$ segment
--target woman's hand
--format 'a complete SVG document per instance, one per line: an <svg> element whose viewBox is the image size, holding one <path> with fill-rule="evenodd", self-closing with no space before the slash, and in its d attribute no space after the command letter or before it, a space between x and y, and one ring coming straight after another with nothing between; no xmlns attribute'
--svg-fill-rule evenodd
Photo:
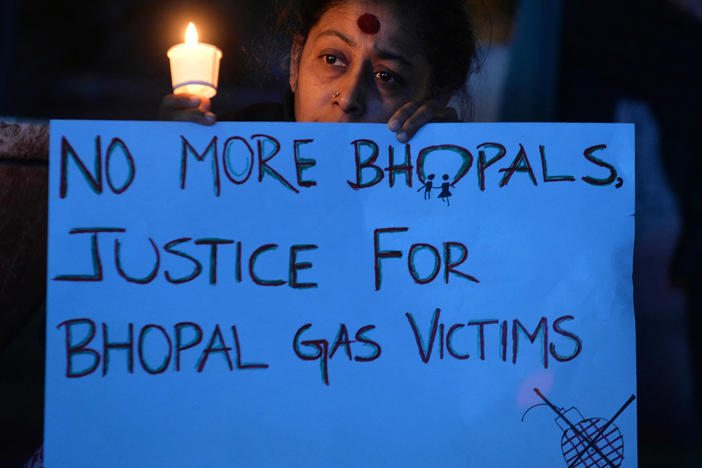
<svg viewBox="0 0 702 468"><path fill-rule="evenodd" d="M420 128L427 123L432 122L459 122L456 110L447 106L445 100L432 100L421 102L409 102L398 109L393 115L388 122L389 129L397 134L397 139L403 143L409 141Z"/></svg>
<svg viewBox="0 0 702 468"><path fill-rule="evenodd" d="M215 123L217 117L210 110L210 99L188 94L167 94L162 100L159 111L159 120L187 121L206 125L211 125Z"/></svg>

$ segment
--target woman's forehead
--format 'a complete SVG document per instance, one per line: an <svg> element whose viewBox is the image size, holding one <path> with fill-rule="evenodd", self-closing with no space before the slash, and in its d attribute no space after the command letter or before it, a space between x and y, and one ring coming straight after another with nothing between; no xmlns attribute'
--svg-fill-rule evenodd
<svg viewBox="0 0 702 468"><path fill-rule="evenodd" d="M358 42L372 38L381 48L408 55L413 55L412 50L416 45L416 40L409 33L408 28L404 27L401 17L394 13L392 9L387 6L373 2L350 0L337 5L326 11L309 33L313 40L321 36L335 35L342 36L354 45Z"/></svg>

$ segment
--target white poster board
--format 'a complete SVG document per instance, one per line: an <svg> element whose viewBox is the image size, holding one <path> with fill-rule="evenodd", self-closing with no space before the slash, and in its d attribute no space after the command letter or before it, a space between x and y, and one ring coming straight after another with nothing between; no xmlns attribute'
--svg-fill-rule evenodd
<svg viewBox="0 0 702 468"><path fill-rule="evenodd" d="M104 466L477 467L637 466L635 334L632 289L634 218L634 141L632 125L578 124L438 124L425 126L408 145L399 144L383 124L219 123L210 128L187 123L55 121L51 123L45 438L46 467Z"/></svg>

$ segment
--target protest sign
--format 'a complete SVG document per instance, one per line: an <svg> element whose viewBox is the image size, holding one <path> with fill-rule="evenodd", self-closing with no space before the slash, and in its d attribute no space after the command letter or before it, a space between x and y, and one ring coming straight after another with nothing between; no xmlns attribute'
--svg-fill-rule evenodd
<svg viewBox="0 0 702 468"><path fill-rule="evenodd" d="M632 282L634 215L633 125L577 124L437 124L424 127L409 144L399 144L383 124L220 123L210 128L187 123L55 121L51 124L45 442L47 466L103 466L480 467L637 466L635 352Z"/></svg>

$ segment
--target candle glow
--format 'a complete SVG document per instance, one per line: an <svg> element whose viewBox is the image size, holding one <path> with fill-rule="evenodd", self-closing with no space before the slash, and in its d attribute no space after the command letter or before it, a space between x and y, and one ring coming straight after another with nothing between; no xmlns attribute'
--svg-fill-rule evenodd
<svg viewBox="0 0 702 468"><path fill-rule="evenodd" d="M218 81L219 65L222 54L219 48L212 45L199 42L197 31L194 24L190 21L185 34L185 43L178 44L170 48L167 53L170 62L172 83L174 95L185 93L210 98L216 94Z"/></svg>

